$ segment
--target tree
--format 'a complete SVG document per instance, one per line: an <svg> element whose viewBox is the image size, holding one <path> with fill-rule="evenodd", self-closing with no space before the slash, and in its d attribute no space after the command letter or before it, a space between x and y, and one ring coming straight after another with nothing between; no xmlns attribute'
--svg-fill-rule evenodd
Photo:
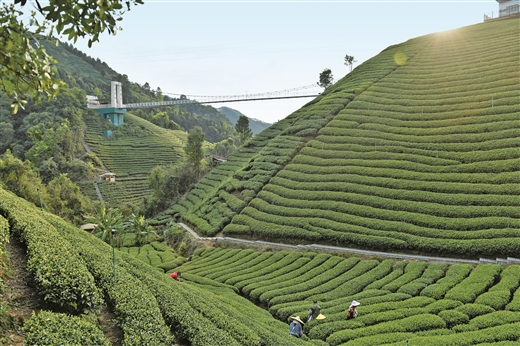
<svg viewBox="0 0 520 346"><path fill-rule="evenodd" d="M200 175L200 168L204 153L203 152L202 146L204 142L204 134L201 127L195 126L190 132L188 136L187 144L184 150L187 156L187 161L194 169L196 177L197 179Z"/></svg>
<svg viewBox="0 0 520 346"><path fill-rule="evenodd" d="M358 61L353 59L355 58L354 57L347 54L344 59L345 60L344 63L346 66L350 66L350 71L352 71L353 62L354 63Z"/></svg>
<svg viewBox="0 0 520 346"><path fill-rule="evenodd" d="M87 219L92 221L96 226L93 233L103 241L113 246L121 247L124 233L124 230L122 218L122 214L116 209L111 208L107 210L103 205L99 210L95 217L87 217Z"/></svg>
<svg viewBox="0 0 520 346"><path fill-rule="evenodd" d="M22 161L14 156L9 149L5 153L0 156L0 186L12 192L18 196L27 200L40 207L41 199L48 200L48 194L45 187L42 183L40 178L33 169L30 161Z"/></svg>
<svg viewBox="0 0 520 346"><path fill-rule="evenodd" d="M148 223L148 222L143 215L136 214L132 214L132 219L128 220L126 224L130 231L135 234L135 245L139 246L143 245L148 242L148 237L151 235L156 235L152 228Z"/></svg>
<svg viewBox="0 0 520 346"><path fill-rule="evenodd" d="M240 145L242 145L242 144L253 136L252 133L251 129L249 127L249 121L247 117L241 114L235 126L236 133L237 132Z"/></svg>
<svg viewBox="0 0 520 346"><path fill-rule="evenodd" d="M320 73L319 77L319 81L317 84L322 87L326 89L327 88L333 84L333 78L332 73L330 69L325 69Z"/></svg>
<svg viewBox="0 0 520 346"><path fill-rule="evenodd" d="M79 224L83 221L83 215L93 211L91 200L80 193L80 188L69 179L65 174L61 174L48 183L47 190L49 194L49 199L47 206L53 210L55 214L72 223Z"/></svg>
<svg viewBox="0 0 520 346"><path fill-rule="evenodd" d="M46 6L41 5L39 0L34 0L36 11L31 11L29 15L23 14L22 9L26 4L28 0L16 0L11 4L1 3L0 8L0 72L0 90L6 93L12 100L11 106L13 113L17 112L19 107L24 108L29 96L37 102L55 97L60 89L65 83L59 79L55 65L56 61L46 53L44 47L40 44L41 40L61 35L67 35L67 40L76 42L78 37L87 37L89 47L95 42L99 40L99 35L106 31L114 35L120 29L117 25L125 11L122 3L126 4L126 9L130 11L131 5L143 4L143 0L112 0L108 1L88 0L69 1L57 0L49 0L45 2ZM37 12L45 17L43 21L38 19ZM26 22L22 18L29 18Z"/></svg>

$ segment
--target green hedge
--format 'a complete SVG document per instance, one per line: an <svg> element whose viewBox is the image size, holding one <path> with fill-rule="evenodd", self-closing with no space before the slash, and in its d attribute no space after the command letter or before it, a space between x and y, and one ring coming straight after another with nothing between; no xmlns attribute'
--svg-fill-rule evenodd
<svg viewBox="0 0 520 346"><path fill-rule="evenodd" d="M427 314L422 314L408 317L394 321L380 323L376 325L363 328L358 328L350 330L344 330L334 333L328 337L326 341L332 346L339 345L343 343L363 336L367 336L377 334L401 332L414 332L437 328L442 328L446 326L444 320L438 316Z"/></svg>
<svg viewBox="0 0 520 346"><path fill-rule="evenodd" d="M455 264L450 266L444 278L440 279L436 283L429 286L422 290L420 294L422 295L431 297L435 299L442 299L447 292L466 278L470 274L473 269L473 266L469 264Z"/></svg>
<svg viewBox="0 0 520 346"><path fill-rule="evenodd" d="M123 345L127 346L134 345L163 345L171 342L171 335L160 312L156 299L143 282L135 278L127 272L122 256L134 257L122 252L115 252L116 258L116 278L114 274L111 247L97 238L68 224L56 217L50 216L49 221L64 234L68 236L71 242L80 253L85 264L96 280L97 285L102 289L106 296L106 300L113 306L114 313L123 332ZM160 273L153 269L151 270Z"/></svg>
<svg viewBox="0 0 520 346"><path fill-rule="evenodd" d="M42 310L36 314L33 312L31 318L25 321L23 328L25 335L25 340L24 345L32 346L43 345L77 345L108 346L112 344L104 337L103 331L91 323L76 316L72 316L65 314Z"/></svg>
<svg viewBox="0 0 520 346"><path fill-rule="evenodd" d="M29 203L0 188L0 213L6 216L11 222L13 229L27 246L27 253L28 257L27 270L33 274L38 292L42 295L44 300L64 307L73 312L80 312L86 309L94 309L101 301L100 293L94 282L94 278L88 270L74 247L53 226L46 221L52 215L47 213L43 217L41 211Z"/></svg>
<svg viewBox="0 0 520 346"><path fill-rule="evenodd" d="M470 303L474 302L476 298L486 291L490 287L494 284L503 268L499 265L489 264L484 264L476 267L468 277L446 293L445 299L449 299L458 300L464 303Z"/></svg>

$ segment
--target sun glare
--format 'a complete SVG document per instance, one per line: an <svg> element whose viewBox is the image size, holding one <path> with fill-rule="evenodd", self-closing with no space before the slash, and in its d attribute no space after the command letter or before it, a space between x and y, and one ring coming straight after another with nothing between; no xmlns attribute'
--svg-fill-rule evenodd
<svg viewBox="0 0 520 346"><path fill-rule="evenodd" d="M398 66L402 66L406 64L407 60L407 57L405 53L399 51L395 54L394 55L394 61Z"/></svg>

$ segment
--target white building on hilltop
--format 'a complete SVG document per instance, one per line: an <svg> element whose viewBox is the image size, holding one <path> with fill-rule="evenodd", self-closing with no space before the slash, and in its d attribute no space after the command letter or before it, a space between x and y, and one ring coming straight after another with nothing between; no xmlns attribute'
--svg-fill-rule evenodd
<svg viewBox="0 0 520 346"><path fill-rule="evenodd" d="M499 17L502 17L520 13L520 0L496 0L499 4Z"/></svg>

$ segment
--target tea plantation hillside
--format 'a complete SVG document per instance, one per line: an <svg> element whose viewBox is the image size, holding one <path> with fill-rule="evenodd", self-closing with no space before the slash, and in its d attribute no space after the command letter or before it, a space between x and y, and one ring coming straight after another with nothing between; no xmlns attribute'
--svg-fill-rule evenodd
<svg viewBox="0 0 520 346"><path fill-rule="evenodd" d="M125 116L125 132L111 138L104 136L100 121L97 115L92 114L86 117L87 130L85 138L88 145L102 161L106 168L117 175L115 182L100 181L98 185L104 199L109 206L138 205L142 198L151 193L148 186L147 179L154 166L176 163L184 154L183 148L187 139L187 135L184 131L164 129L127 112ZM97 199L92 182L81 184L86 192L90 191L89 195Z"/></svg>
<svg viewBox="0 0 520 346"><path fill-rule="evenodd" d="M171 207L167 214L189 223L203 235L214 235L220 232L229 236L300 242L316 242L371 249L471 256L514 256L520 253L520 52L520 18L487 22L450 31L423 36L389 47L354 70L304 107L257 135L198 184L185 200Z"/></svg>
<svg viewBox="0 0 520 346"><path fill-rule="evenodd" d="M76 317L105 305L114 313L117 325L121 328L123 335L122 345L148 346L173 345L175 340L183 345L203 346L220 345L313 345L307 341L298 340L288 335L286 323L275 319L264 310L255 306L249 301L237 295L231 287L207 280L199 283L173 281L167 274L124 252L115 250L115 268L112 256L112 248L93 235L79 229L48 213L42 214L40 209L11 193L0 188L0 237L2 253L9 236L17 237L26 245L28 261L27 269L46 308L24 323L26 345L110 345L99 326L94 323L97 319ZM8 314L4 307L0 314Z"/></svg>
<svg viewBox="0 0 520 346"><path fill-rule="evenodd" d="M214 282L233 286L251 300L268 305L270 313L278 319L287 321L290 316L300 315L305 320L310 307L317 300L326 319L310 321L304 325L304 331L313 342L323 341L330 345L428 345L485 345L497 343L501 345L517 345L520 340L520 265L474 264L467 263L453 264L367 259L352 257L345 258L322 253L286 252L256 252L252 250L210 248L199 250L191 261L178 268L182 273L184 280L192 282ZM346 320L347 311L352 300L360 301L357 318Z"/></svg>

